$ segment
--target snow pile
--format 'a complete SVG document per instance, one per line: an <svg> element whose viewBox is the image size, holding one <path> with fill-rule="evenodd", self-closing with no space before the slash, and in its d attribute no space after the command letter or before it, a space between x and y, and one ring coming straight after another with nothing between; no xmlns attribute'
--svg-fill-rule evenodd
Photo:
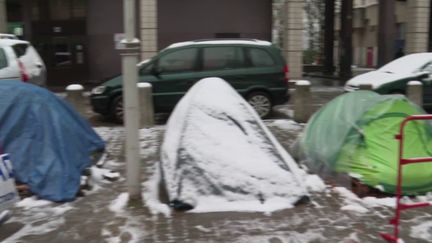
<svg viewBox="0 0 432 243"><path fill-rule="evenodd" d="M432 221L426 221L418 225L411 227L410 237L416 238L423 239L428 241L432 239Z"/></svg>
<svg viewBox="0 0 432 243"><path fill-rule="evenodd" d="M378 207L390 207L394 208L396 204L395 198L391 197L384 198L368 197L361 198L357 197L354 193L347 189L343 187L336 187L332 190L340 194L344 201L341 210L354 211L360 213L366 213L370 211L370 209Z"/></svg>
<svg viewBox="0 0 432 243"><path fill-rule="evenodd" d="M128 202L129 198L129 197L128 193L122 193L113 201L111 203L109 207L109 209L113 212L117 213L121 213L124 212Z"/></svg>
<svg viewBox="0 0 432 243"><path fill-rule="evenodd" d="M299 169L291 157L280 145L259 118L253 109L223 80L216 78L208 78L197 83L179 103L169 119L161 153L163 178L171 205L175 208L189 209L194 208L193 212L224 211L272 211L290 207L300 199L307 194L304 184L305 171Z"/></svg>
<svg viewBox="0 0 432 243"><path fill-rule="evenodd" d="M37 207L41 207L53 204L53 202L47 200L37 199L34 195L33 197L29 197L24 199L20 201L16 204L17 207L21 207L26 210Z"/></svg>
<svg viewBox="0 0 432 243"><path fill-rule="evenodd" d="M22 200L16 204L16 208L21 208L20 211L23 215L21 219L14 216L7 222L10 223L16 222L18 223L22 223L24 226L18 231L6 239L5 238L5 242L21 242L21 238L25 236L32 235L43 235L49 232L57 230L64 225L65 221L64 215L75 208L71 206L71 203L57 204L50 201L44 200L39 200L34 196ZM46 223L40 223L47 218L51 219Z"/></svg>
<svg viewBox="0 0 432 243"><path fill-rule="evenodd" d="M266 125L271 126L273 126L283 130L294 131L299 131L303 130L303 126L296 122L292 120L267 120L266 123Z"/></svg>

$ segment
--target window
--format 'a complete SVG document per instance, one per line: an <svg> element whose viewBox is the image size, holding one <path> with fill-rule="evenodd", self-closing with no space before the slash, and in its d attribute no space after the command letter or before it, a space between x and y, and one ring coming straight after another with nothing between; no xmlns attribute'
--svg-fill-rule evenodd
<svg viewBox="0 0 432 243"><path fill-rule="evenodd" d="M17 58L21 58L20 57L25 55L27 51L28 45L29 44L16 44L12 46L13 51L14 51Z"/></svg>
<svg viewBox="0 0 432 243"><path fill-rule="evenodd" d="M75 18L85 18L86 14L86 0L73 0L72 3L72 16Z"/></svg>
<svg viewBox="0 0 432 243"><path fill-rule="evenodd" d="M81 18L85 18L86 14L86 0L50 0L49 4L51 19L54 20L65 20Z"/></svg>
<svg viewBox="0 0 432 243"><path fill-rule="evenodd" d="M66 0L50 0L49 4L50 10L51 19L54 20L66 20L71 19L71 15L70 10L71 6L70 1Z"/></svg>
<svg viewBox="0 0 432 243"><path fill-rule="evenodd" d="M253 67L266 67L273 66L275 63L271 56L270 55L267 51L261 49L253 48L254 49L249 49L249 53Z"/></svg>
<svg viewBox="0 0 432 243"><path fill-rule="evenodd" d="M173 52L161 57L159 60L159 62L158 66L162 73L169 72L176 72L191 71L193 70L195 66L197 53L197 49L195 48L189 48L191 49L186 49Z"/></svg>
<svg viewBox="0 0 432 243"><path fill-rule="evenodd" d="M245 60L242 49L238 47L212 47L208 48L204 48L203 55L204 60L203 67L204 70L229 69L239 68L245 66Z"/></svg>
<svg viewBox="0 0 432 243"><path fill-rule="evenodd" d="M28 3L31 4L31 17L32 21L35 21L40 20L40 11L39 6L37 2L32 1Z"/></svg>
<svg viewBox="0 0 432 243"><path fill-rule="evenodd" d="M56 43L54 46L54 65L57 66L67 66L72 64L72 59L71 61L72 55L69 44L63 43Z"/></svg>
<svg viewBox="0 0 432 243"><path fill-rule="evenodd" d="M141 68L139 73L141 74L139 75L147 75L151 74L153 68L153 64L148 65L147 67L143 68Z"/></svg>
<svg viewBox="0 0 432 243"><path fill-rule="evenodd" d="M215 33L215 38L240 38L240 33Z"/></svg>
<svg viewBox="0 0 432 243"><path fill-rule="evenodd" d="M5 52L3 48L0 48L0 69L2 69L8 67L8 63L7 58Z"/></svg>

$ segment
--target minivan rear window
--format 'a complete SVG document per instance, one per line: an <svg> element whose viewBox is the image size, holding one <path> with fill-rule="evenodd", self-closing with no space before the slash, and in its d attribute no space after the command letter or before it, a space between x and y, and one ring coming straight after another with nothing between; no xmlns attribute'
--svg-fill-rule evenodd
<svg viewBox="0 0 432 243"><path fill-rule="evenodd" d="M242 48L236 47L210 47L204 48L203 55L204 62L203 63L203 70L212 70L231 69L243 67L245 66L245 58L243 53Z"/></svg>
<svg viewBox="0 0 432 243"><path fill-rule="evenodd" d="M6 68L8 65L7 57L6 56L5 52L3 48L0 48L0 69Z"/></svg>
<svg viewBox="0 0 432 243"><path fill-rule="evenodd" d="M274 61L268 52L264 50L256 48L250 48L249 50L249 54L251 59L252 65L255 67L267 67L272 66L276 63Z"/></svg>
<svg viewBox="0 0 432 243"><path fill-rule="evenodd" d="M26 54L27 50L27 49L29 46L28 44L20 43L21 44L16 44L12 46L12 50L13 49L15 53L17 58L18 58Z"/></svg>

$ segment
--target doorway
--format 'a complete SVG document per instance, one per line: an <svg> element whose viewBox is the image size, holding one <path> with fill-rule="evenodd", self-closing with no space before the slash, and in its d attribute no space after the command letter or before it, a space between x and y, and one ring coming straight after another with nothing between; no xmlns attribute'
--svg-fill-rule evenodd
<svg viewBox="0 0 432 243"><path fill-rule="evenodd" d="M50 37L45 37L35 38L34 44L36 49L37 49L45 62L47 68L48 78L48 85L53 86L62 86L74 83L82 83L88 81L87 48L86 36L62 36Z"/></svg>

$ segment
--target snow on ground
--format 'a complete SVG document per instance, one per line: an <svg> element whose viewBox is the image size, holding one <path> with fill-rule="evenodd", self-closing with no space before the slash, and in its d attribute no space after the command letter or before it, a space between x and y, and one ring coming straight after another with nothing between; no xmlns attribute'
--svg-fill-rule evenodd
<svg viewBox="0 0 432 243"><path fill-rule="evenodd" d="M425 220L426 221L414 226L411 226L410 229L410 236L416 238L427 240L429 241L432 240L432 221L430 217L423 220Z"/></svg>
<svg viewBox="0 0 432 243"><path fill-rule="evenodd" d="M129 198L129 197L128 193L122 193L113 201L111 203L109 207L110 210L116 213L122 213L124 212L128 202Z"/></svg>
<svg viewBox="0 0 432 243"><path fill-rule="evenodd" d="M268 126L273 126L278 128L282 130L293 131L302 131L304 126L292 120L279 119L277 120L265 120L265 124Z"/></svg>
<svg viewBox="0 0 432 243"><path fill-rule="evenodd" d="M35 197L31 197L22 200L16 204L16 208L22 208L22 212L25 216L21 218L12 217L8 222L9 223L17 222L23 224L23 227L17 232L7 239L7 242L20 242L20 238L24 236L31 235L42 235L48 232L54 231L59 227L64 224L65 220L62 216L66 212L74 209L70 203L58 204L54 203L44 200L39 200ZM41 224L39 222L49 218L49 223Z"/></svg>
<svg viewBox="0 0 432 243"><path fill-rule="evenodd" d="M108 222L102 230L101 234L107 242L112 243L118 243L123 242L122 236L126 235L130 236L128 242L134 243L137 242L141 242L140 239L145 235L145 231L139 221L136 217L126 210L128 205L129 197L128 193L121 193L118 197L111 202L108 209L115 213L116 217L125 218L126 220L125 224L116 230L120 231L115 234L110 230L110 222Z"/></svg>
<svg viewBox="0 0 432 243"><path fill-rule="evenodd" d="M387 207L394 208L396 203L394 197L380 198L372 197L368 197L360 198L348 189L344 187L336 187L332 189L339 194L343 200L343 205L340 210L354 211L360 213L367 213L372 209L378 207Z"/></svg>
<svg viewBox="0 0 432 243"><path fill-rule="evenodd" d="M277 243L293 243L291 242L297 243L320 242L325 242L326 239L319 230L314 229L310 229L304 232L292 232L288 235L282 235L284 234L279 235L259 236L248 236L246 235L237 239L232 241L234 243L262 242Z"/></svg>
<svg viewBox="0 0 432 243"><path fill-rule="evenodd" d="M320 192L325 190L326 188L326 186L324 182L319 176L315 175L307 175L306 177L305 184L309 192Z"/></svg>
<svg viewBox="0 0 432 243"><path fill-rule="evenodd" d="M317 175L307 175L305 182L312 199L311 205L297 209L280 211L268 215L249 213L239 216L235 213L207 214L195 213L174 215L168 206L159 200L159 187L160 173L158 164L160 136L166 128L158 127L140 130L140 152L142 157L153 162L145 166L145 174L143 184L143 195L145 205L149 207L151 215L126 209L126 196L123 176L119 181L110 182L102 178L105 173L124 167L124 163L119 156L122 152L123 128L113 128L101 127L96 129L103 139L109 141L107 145L107 154L101 158L106 162L104 168L92 167L93 190L85 195L97 196L108 189L111 199L101 203L101 198L93 199L89 197L80 198L73 202L60 204L39 200L35 197L27 198L19 202L14 209L15 213L8 223L19 223L23 225L18 231L3 241L8 243L23 242L31 235L35 239L44 239L44 235L68 234L70 240L83 241L84 234L73 224L69 225L67 217L78 213L84 203L96 220L104 210L113 214L104 222L82 220L85 227L98 228L100 242L186 242L191 238L190 242L216 241L223 242L282 242L351 242L381 242L377 235L379 231L392 228L386 224L393 215L395 199L367 197L361 199L345 188L338 187L330 190ZM409 210L403 213L405 218L409 216L403 223L403 230L409 232L405 237L412 240L407 242L429 242L432 238L432 221L429 213ZM297 124L287 121L276 121L272 125L289 129L297 129ZM432 201L432 194L404 200L409 202L420 201ZM109 190L120 185L121 189ZM328 200L332 200L335 204L329 204ZM246 209L255 205L245 205ZM328 191L327 197L322 191ZM47 242L35 240L31 242ZM89 222L96 222L90 226ZM79 232L73 234L68 231ZM334 193L340 197L334 197ZM93 203L97 204L91 208Z"/></svg>

